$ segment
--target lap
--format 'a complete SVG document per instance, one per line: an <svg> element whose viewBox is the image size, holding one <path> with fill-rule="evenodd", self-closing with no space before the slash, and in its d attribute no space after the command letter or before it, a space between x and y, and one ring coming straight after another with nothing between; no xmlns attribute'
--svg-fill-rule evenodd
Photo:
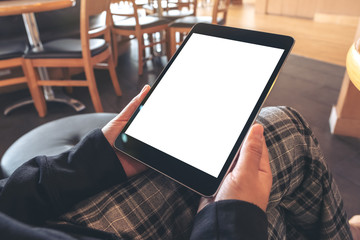
<svg viewBox="0 0 360 240"><path fill-rule="evenodd" d="M313 234L319 234L319 236L334 236L339 239L346 239L348 229L346 223L346 215L342 207L341 198L328 170L316 140L307 124L297 112L287 107L267 107L262 110L258 117L257 121L264 125L266 142L269 150L271 168L273 175L273 184L267 213L269 221L269 238L276 239L286 238L286 234L289 239L307 237ZM112 232L125 239L186 239L190 234L193 219L196 213L199 196L180 185L153 171L149 170L144 174L135 177L124 183L106 190L78 204L74 209L63 215L60 219L74 224L78 224L105 231ZM314 233L315 222L319 231ZM324 215L320 219L320 213Z"/></svg>
<svg viewBox="0 0 360 240"><path fill-rule="evenodd" d="M187 239L190 235L192 227L192 220L196 213L199 197L191 191L180 185L168 179L164 176L152 170L148 170L143 174L132 178L128 181L122 184L117 185L98 194L80 203L71 211L61 216L61 220L75 224L78 224L96 229L114 233L124 239Z"/></svg>

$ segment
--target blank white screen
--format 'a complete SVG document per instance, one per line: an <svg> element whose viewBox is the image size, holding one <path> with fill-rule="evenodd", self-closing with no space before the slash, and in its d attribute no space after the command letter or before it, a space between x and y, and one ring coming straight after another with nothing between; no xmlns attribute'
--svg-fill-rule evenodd
<svg viewBox="0 0 360 240"><path fill-rule="evenodd" d="M275 48L252 44L194 33L166 73L161 81L125 133L186 163L214 177L218 176L233 147L281 56L284 50Z"/></svg>

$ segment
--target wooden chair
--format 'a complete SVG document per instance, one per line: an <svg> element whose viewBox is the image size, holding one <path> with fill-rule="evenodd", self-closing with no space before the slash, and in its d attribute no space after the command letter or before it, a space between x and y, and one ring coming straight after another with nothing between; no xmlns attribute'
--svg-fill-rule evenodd
<svg viewBox="0 0 360 240"><path fill-rule="evenodd" d="M197 0L164 0L166 1L162 1L162 17L170 20L173 21L180 18L190 16L196 16L197 6ZM144 5L144 7L147 11L147 14L152 15L157 14L158 10L158 6L157 0L151 0L149 5Z"/></svg>
<svg viewBox="0 0 360 240"><path fill-rule="evenodd" d="M114 49L114 55L117 59L117 41L116 36L119 35L128 37L131 36L136 36L138 43L138 74L142 76L143 70L143 61L147 59L145 59L145 49L149 47L152 48L159 44L166 44L166 40L162 38L152 38L152 35L156 33L167 31L169 20L163 19L153 16L145 16L139 17L138 11L138 7L135 3L135 0L112 0L111 12L113 16L113 28L112 26ZM148 35L150 40L149 43L145 43L144 38L144 34Z"/></svg>
<svg viewBox="0 0 360 240"><path fill-rule="evenodd" d="M80 39L59 39L47 42L43 46L45 50L38 52L30 51L25 57L26 66L30 77L38 86L49 86L88 87L93 104L96 112L103 112L103 108L100 99L95 79L94 68L108 68L113 86L117 95L121 96L121 91L116 72L111 49L111 38L109 6L110 2L107 0L82 0L80 8ZM85 72L86 80L41 80L37 79L34 68L37 67L83 67ZM99 20L95 23L91 22L95 18Z"/></svg>
<svg viewBox="0 0 360 240"><path fill-rule="evenodd" d="M0 79L0 87L3 87L25 83L26 83L28 87L34 103L36 109L40 117L44 117L46 113L46 104L44 96L41 88L32 82L30 82L27 70L25 66L25 62L23 56L25 50L26 52L27 46L22 42L7 42L0 45L0 69L10 69L19 67L23 70L23 75L18 76L14 76L10 78L4 78Z"/></svg>
<svg viewBox="0 0 360 240"><path fill-rule="evenodd" d="M230 0L215 0L213 5L212 16L191 16L178 19L169 25L168 38L170 41L169 52L170 50L170 57L174 54L177 48L182 42L184 38L194 25L198 23L205 23L214 24L225 25L227 16L228 9L230 4ZM177 32L179 34L177 37Z"/></svg>
<svg viewBox="0 0 360 240"><path fill-rule="evenodd" d="M153 15L157 13L158 11L158 0L148 0L148 3L143 5L142 8L146 10L145 11L146 15ZM163 11L166 11L172 9L178 9L176 2L171 2L167 0L161 0L161 7Z"/></svg>

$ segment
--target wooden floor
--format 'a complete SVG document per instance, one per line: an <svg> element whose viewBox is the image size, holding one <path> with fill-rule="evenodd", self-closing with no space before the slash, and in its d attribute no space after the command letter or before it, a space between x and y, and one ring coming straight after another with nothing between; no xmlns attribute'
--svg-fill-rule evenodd
<svg viewBox="0 0 360 240"><path fill-rule="evenodd" d="M255 9L253 4L245 4L241 5L230 5L229 12L226 25L230 26L288 35L292 36L296 42L292 52L294 54L334 64L345 66L345 58L348 50L353 42L355 34L356 26L354 25L324 23L316 22L310 19L261 14L255 13ZM211 7L199 8L199 14L211 16Z"/></svg>

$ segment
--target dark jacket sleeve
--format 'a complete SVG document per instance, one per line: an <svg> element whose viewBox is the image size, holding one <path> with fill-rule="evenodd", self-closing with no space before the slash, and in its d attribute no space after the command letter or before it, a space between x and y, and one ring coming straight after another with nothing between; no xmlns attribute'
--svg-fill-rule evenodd
<svg viewBox="0 0 360 240"><path fill-rule="evenodd" d="M194 224L190 240L197 240L202 239L211 240L215 239L219 240L223 239L252 240L263 240L267 239L267 220L265 212L255 205L247 202L235 200L226 200L222 201L216 202L210 204L197 214L195 218Z"/></svg>
<svg viewBox="0 0 360 240"><path fill-rule="evenodd" d="M0 211L13 218L25 223L34 224L41 224L46 220L57 216L63 213L76 203L122 181L126 180L126 175L114 151L99 128L90 133L83 140L70 150L59 155L50 157L44 156L39 156L30 160L20 167L6 180L0 181Z"/></svg>
<svg viewBox="0 0 360 240"><path fill-rule="evenodd" d="M104 232L94 229L92 229L81 226L62 224L44 227L37 227L22 223L0 212L0 235L1 239L12 240L26 239L27 240L54 240L52 239L60 240L102 240L120 240L115 234Z"/></svg>

